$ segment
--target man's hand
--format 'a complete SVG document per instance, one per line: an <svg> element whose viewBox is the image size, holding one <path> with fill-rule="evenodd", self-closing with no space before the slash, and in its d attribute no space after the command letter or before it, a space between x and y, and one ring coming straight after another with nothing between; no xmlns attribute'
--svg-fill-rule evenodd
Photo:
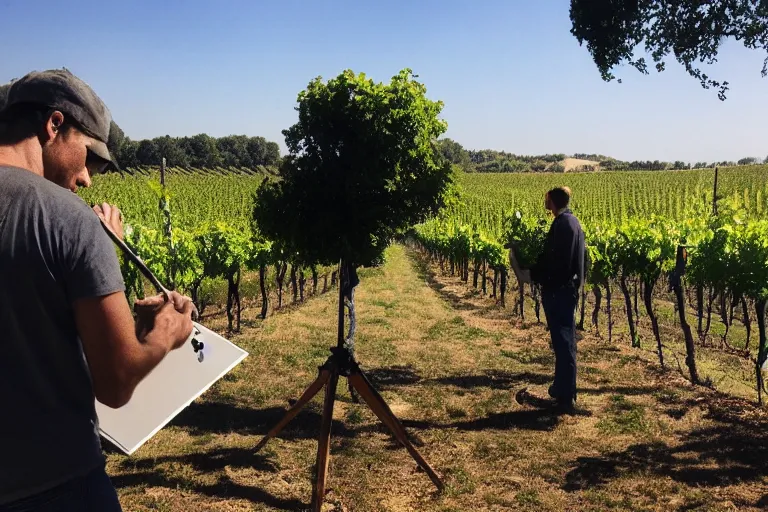
<svg viewBox="0 0 768 512"><path fill-rule="evenodd" d="M176 292L170 292L170 300L166 301L164 295L158 295L139 300L134 303L134 310L137 314L136 333L138 340L143 341L155 331L158 335L161 333L166 336L170 336L172 350L180 348L189 337L193 330L192 317L194 306L191 299Z"/></svg>
<svg viewBox="0 0 768 512"><path fill-rule="evenodd" d="M121 211L115 206L105 202L100 205L96 205L92 208L95 212L107 225L116 235L120 240L124 239L123 217Z"/></svg>

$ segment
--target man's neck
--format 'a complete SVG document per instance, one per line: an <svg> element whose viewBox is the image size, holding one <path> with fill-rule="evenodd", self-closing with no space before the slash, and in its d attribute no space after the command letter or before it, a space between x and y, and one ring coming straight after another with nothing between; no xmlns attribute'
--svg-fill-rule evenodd
<svg viewBox="0 0 768 512"><path fill-rule="evenodd" d="M40 176L44 176L41 148L38 142L33 137L13 145L0 145L0 166L14 167L24 169Z"/></svg>

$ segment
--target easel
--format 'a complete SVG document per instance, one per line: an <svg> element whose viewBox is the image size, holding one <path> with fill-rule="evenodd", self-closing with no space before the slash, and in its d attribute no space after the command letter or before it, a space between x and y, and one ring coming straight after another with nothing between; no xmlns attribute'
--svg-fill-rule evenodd
<svg viewBox="0 0 768 512"><path fill-rule="evenodd" d="M312 398L325 386L325 395L316 462L316 472L313 484L312 512L320 512L324 501L328 471L331 426L338 380L341 375L347 378L351 388L355 389L369 407L407 450L416 462L426 473L439 490L443 491L444 485L439 476L408 439L404 427L362 371L350 350L345 346L344 325L344 315L345 299L349 300L352 306L352 292L357 283L356 270L342 261L340 267L338 325L338 346L330 348L331 354L324 364L318 368L319 374L315 381L308 386L295 404L289 408L285 415L265 436L254 449L257 453L269 440L277 436Z"/></svg>

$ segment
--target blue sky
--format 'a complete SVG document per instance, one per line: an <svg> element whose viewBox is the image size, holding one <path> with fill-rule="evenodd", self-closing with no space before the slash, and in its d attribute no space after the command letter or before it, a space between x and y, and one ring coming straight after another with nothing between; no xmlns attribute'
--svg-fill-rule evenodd
<svg viewBox="0 0 768 512"><path fill-rule="evenodd" d="M763 55L732 42L725 44L718 63L706 69L713 78L730 81L729 99L721 103L714 90L705 90L675 62L669 62L667 71L646 76L632 69L616 70L624 83L604 83L588 53L569 32L568 0L477 0L311 1L306 0L136 1L115 2L0 0L0 32L3 36L0 79L4 82L35 69L67 67L92 85L105 100L119 125L134 139L165 135L182 136L205 132L216 137L231 134L261 135L285 148L281 130L294 123L296 95L317 75L327 79L349 68L385 82L404 67L411 67L428 89L428 97L446 102L442 116L450 123L447 135L470 149L488 148L526 154L586 152L610 155L622 159L721 160L768 155L768 78L760 77Z"/></svg>

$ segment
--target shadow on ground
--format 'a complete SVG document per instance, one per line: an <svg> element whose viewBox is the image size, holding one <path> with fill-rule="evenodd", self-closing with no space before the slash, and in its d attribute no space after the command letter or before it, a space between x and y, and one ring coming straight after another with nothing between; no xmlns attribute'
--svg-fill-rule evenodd
<svg viewBox="0 0 768 512"><path fill-rule="evenodd" d="M246 486L235 482L225 475L220 476L215 484L197 484L183 478L174 476L167 476L160 471L145 471L112 477L112 483L118 489L137 486L144 487L163 487L176 490L180 488L199 493L211 497L225 500L232 499L243 499L255 503L260 503L276 509L288 511L300 511L307 510L308 505L296 499L287 499L281 498L256 487Z"/></svg>
<svg viewBox="0 0 768 512"><path fill-rule="evenodd" d="M527 384L543 385L551 381L553 377L545 373L527 372L515 373L503 370L490 369L474 375L451 375L430 379L422 379L412 366L392 366L363 370L374 386L380 389L389 389L399 387L417 385L426 386L433 385L458 387L464 389L471 389L485 387L496 389L509 389L516 385Z"/></svg>
<svg viewBox="0 0 768 512"><path fill-rule="evenodd" d="M575 468L567 474L564 490L575 491L604 486L614 479L652 474L670 478L677 482L696 487L720 487L759 481L768 475L768 422L719 421L718 418L726 419L728 414L714 408L707 418L717 421L716 425L697 429L682 435L679 444L672 446L659 442L636 444L622 451L611 452L599 457L581 457L577 459Z"/></svg>

